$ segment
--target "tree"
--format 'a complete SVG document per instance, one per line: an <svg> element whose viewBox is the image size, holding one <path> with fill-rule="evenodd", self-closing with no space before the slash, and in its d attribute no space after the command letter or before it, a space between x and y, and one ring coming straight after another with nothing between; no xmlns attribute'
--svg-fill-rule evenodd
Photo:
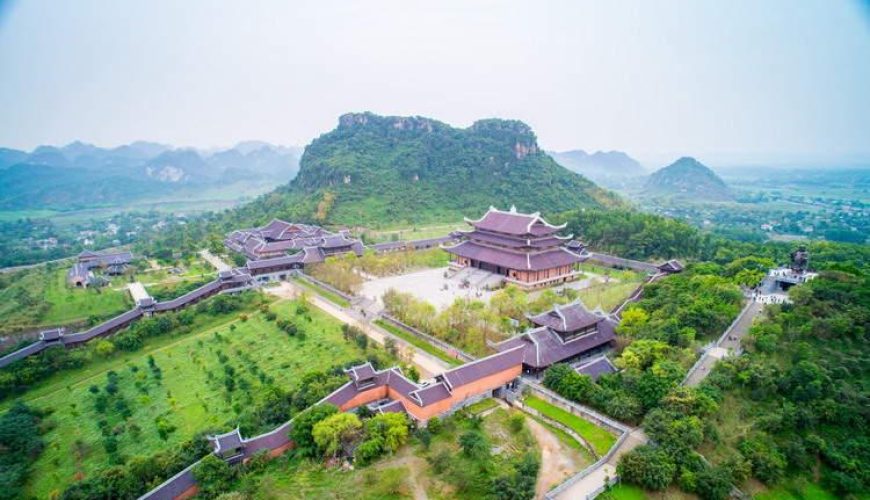
<svg viewBox="0 0 870 500"><path fill-rule="evenodd" d="M696 474L696 492L702 499L709 500L722 500L729 498L732 487L732 478L728 470L721 467L706 467Z"/></svg>
<svg viewBox="0 0 870 500"><path fill-rule="evenodd" d="M213 498L228 490L231 486L234 474L233 471L225 461L213 454L208 454L193 470L193 474L197 482L199 489L198 494L206 498Z"/></svg>
<svg viewBox="0 0 870 500"><path fill-rule="evenodd" d="M643 445L627 453L621 457L617 467L618 474L623 480L651 490L661 490L666 488L671 482L676 471L676 467L671 458L664 450L648 445Z"/></svg>
<svg viewBox="0 0 870 500"><path fill-rule="evenodd" d="M355 413L337 413L327 417L314 425L312 432L312 436L319 449L326 455L335 457L358 436L359 432L362 428L362 423Z"/></svg>
<svg viewBox="0 0 870 500"><path fill-rule="evenodd" d="M489 444L483 433L477 430L472 430L466 432L460 436L459 442L463 452L468 458L482 458L489 455Z"/></svg>
<svg viewBox="0 0 870 500"><path fill-rule="evenodd" d="M384 450L390 452L394 452L407 441L409 433L407 416L403 413L383 413L373 417L366 422L367 438L379 438L383 443Z"/></svg>
<svg viewBox="0 0 870 500"><path fill-rule="evenodd" d="M319 449L313 437L313 429L315 425L330 416L338 412L338 408L330 404L322 404L313 406L298 415L294 420L289 436L294 443L297 451L302 456L311 458L317 456Z"/></svg>
<svg viewBox="0 0 870 500"><path fill-rule="evenodd" d="M96 343L95 348L96 353L102 357L107 357L112 354L115 350L115 346L112 342L108 340L102 339Z"/></svg>

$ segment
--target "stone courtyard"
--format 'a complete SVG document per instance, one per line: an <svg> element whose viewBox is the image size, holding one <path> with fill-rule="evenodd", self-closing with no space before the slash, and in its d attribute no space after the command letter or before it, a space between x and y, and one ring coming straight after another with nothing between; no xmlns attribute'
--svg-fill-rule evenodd
<svg viewBox="0 0 870 500"><path fill-rule="evenodd" d="M448 266L398 275L372 279L365 281L361 288L359 295L382 304L381 297L389 289L410 294L435 306L439 311L447 308L458 298L479 300L487 302L496 291L502 281L502 277L479 269L465 268L459 271L452 271ZM557 291L564 288L583 289L598 283L608 281L613 284L619 280L587 272L584 278L549 288ZM542 290L531 292L533 297Z"/></svg>

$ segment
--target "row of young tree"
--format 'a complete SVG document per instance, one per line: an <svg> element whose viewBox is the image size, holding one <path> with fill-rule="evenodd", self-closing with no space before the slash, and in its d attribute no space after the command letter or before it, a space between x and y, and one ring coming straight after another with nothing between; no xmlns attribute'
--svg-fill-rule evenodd
<svg viewBox="0 0 870 500"><path fill-rule="evenodd" d="M254 293L243 293L234 295L222 294L200 303L193 308L174 313L166 313L134 322L124 331L107 339L99 340L77 349L52 348L10 364L0 372L0 400L22 393L52 374L62 371L80 368L96 358L104 358L115 355L119 352L134 352L142 348L146 339L171 334L183 334L192 330L197 314L207 314L213 316L232 313L259 299Z"/></svg>

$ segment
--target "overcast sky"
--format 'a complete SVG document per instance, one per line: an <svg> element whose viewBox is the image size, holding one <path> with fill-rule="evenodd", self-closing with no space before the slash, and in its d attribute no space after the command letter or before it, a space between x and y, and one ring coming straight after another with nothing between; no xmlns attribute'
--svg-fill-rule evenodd
<svg viewBox="0 0 870 500"><path fill-rule="evenodd" d="M241 140L254 139L301 146L336 126L338 116L350 111L429 116L463 128L481 117L520 118L532 126L546 149L623 150L652 166L686 154L713 164L764 162L870 162L870 7L857 1L700 1L580 2L442 0L253 2L249 1L0 1L0 145L28 149L40 144L64 144L77 139L109 147L138 139L202 147L231 145Z"/></svg>

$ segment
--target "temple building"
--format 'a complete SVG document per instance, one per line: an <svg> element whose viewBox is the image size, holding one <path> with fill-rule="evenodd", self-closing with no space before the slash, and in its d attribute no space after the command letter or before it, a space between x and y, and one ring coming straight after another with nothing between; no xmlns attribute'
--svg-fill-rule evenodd
<svg viewBox="0 0 870 500"><path fill-rule="evenodd" d="M86 287L99 284L102 280L97 277L93 272L94 269L99 268L109 275L119 275L124 273L132 260L132 254L129 252L97 253L89 251L83 251L78 255L76 263L71 267L67 274L67 281L70 286L81 287Z"/></svg>
<svg viewBox="0 0 870 500"><path fill-rule="evenodd" d="M566 362L587 358L608 348L616 338L615 329L617 323L602 313L594 313L587 310L580 302L562 306L557 305L551 310L528 318L536 327L497 344L494 347L502 353L521 347L523 351L523 368L526 373L539 373L555 363Z"/></svg>
<svg viewBox="0 0 870 500"><path fill-rule="evenodd" d="M375 412L404 412L419 423L424 424L433 417L442 417L483 398L491 396L500 389L511 386L522 371L522 349L514 348L456 367L437 376L428 383L418 384L405 377L397 367L377 371L368 363L350 368L347 372L350 381L325 398L322 402L334 404L343 412L365 405Z"/></svg>
<svg viewBox="0 0 870 500"><path fill-rule="evenodd" d="M571 236L561 236L557 234L565 225L556 226L548 223L537 213L528 214L520 213L513 207L508 211L501 211L492 207L478 220L465 219L474 229L462 233L463 241L455 245L442 247L454 257L453 266L478 268L504 277L504 281L528 289L541 287L568 281L577 277L576 265L586 259L582 254L585 249L581 243L571 240Z"/></svg>
<svg viewBox="0 0 870 500"><path fill-rule="evenodd" d="M291 223L278 219L274 219L263 227L233 231L225 240L225 245L232 250L243 254L251 260L259 260L277 258L309 250L316 249L316 255L321 261L327 256L353 252L361 256L364 248L360 240L352 239L346 231L335 233L328 231L321 227L312 225Z"/></svg>

